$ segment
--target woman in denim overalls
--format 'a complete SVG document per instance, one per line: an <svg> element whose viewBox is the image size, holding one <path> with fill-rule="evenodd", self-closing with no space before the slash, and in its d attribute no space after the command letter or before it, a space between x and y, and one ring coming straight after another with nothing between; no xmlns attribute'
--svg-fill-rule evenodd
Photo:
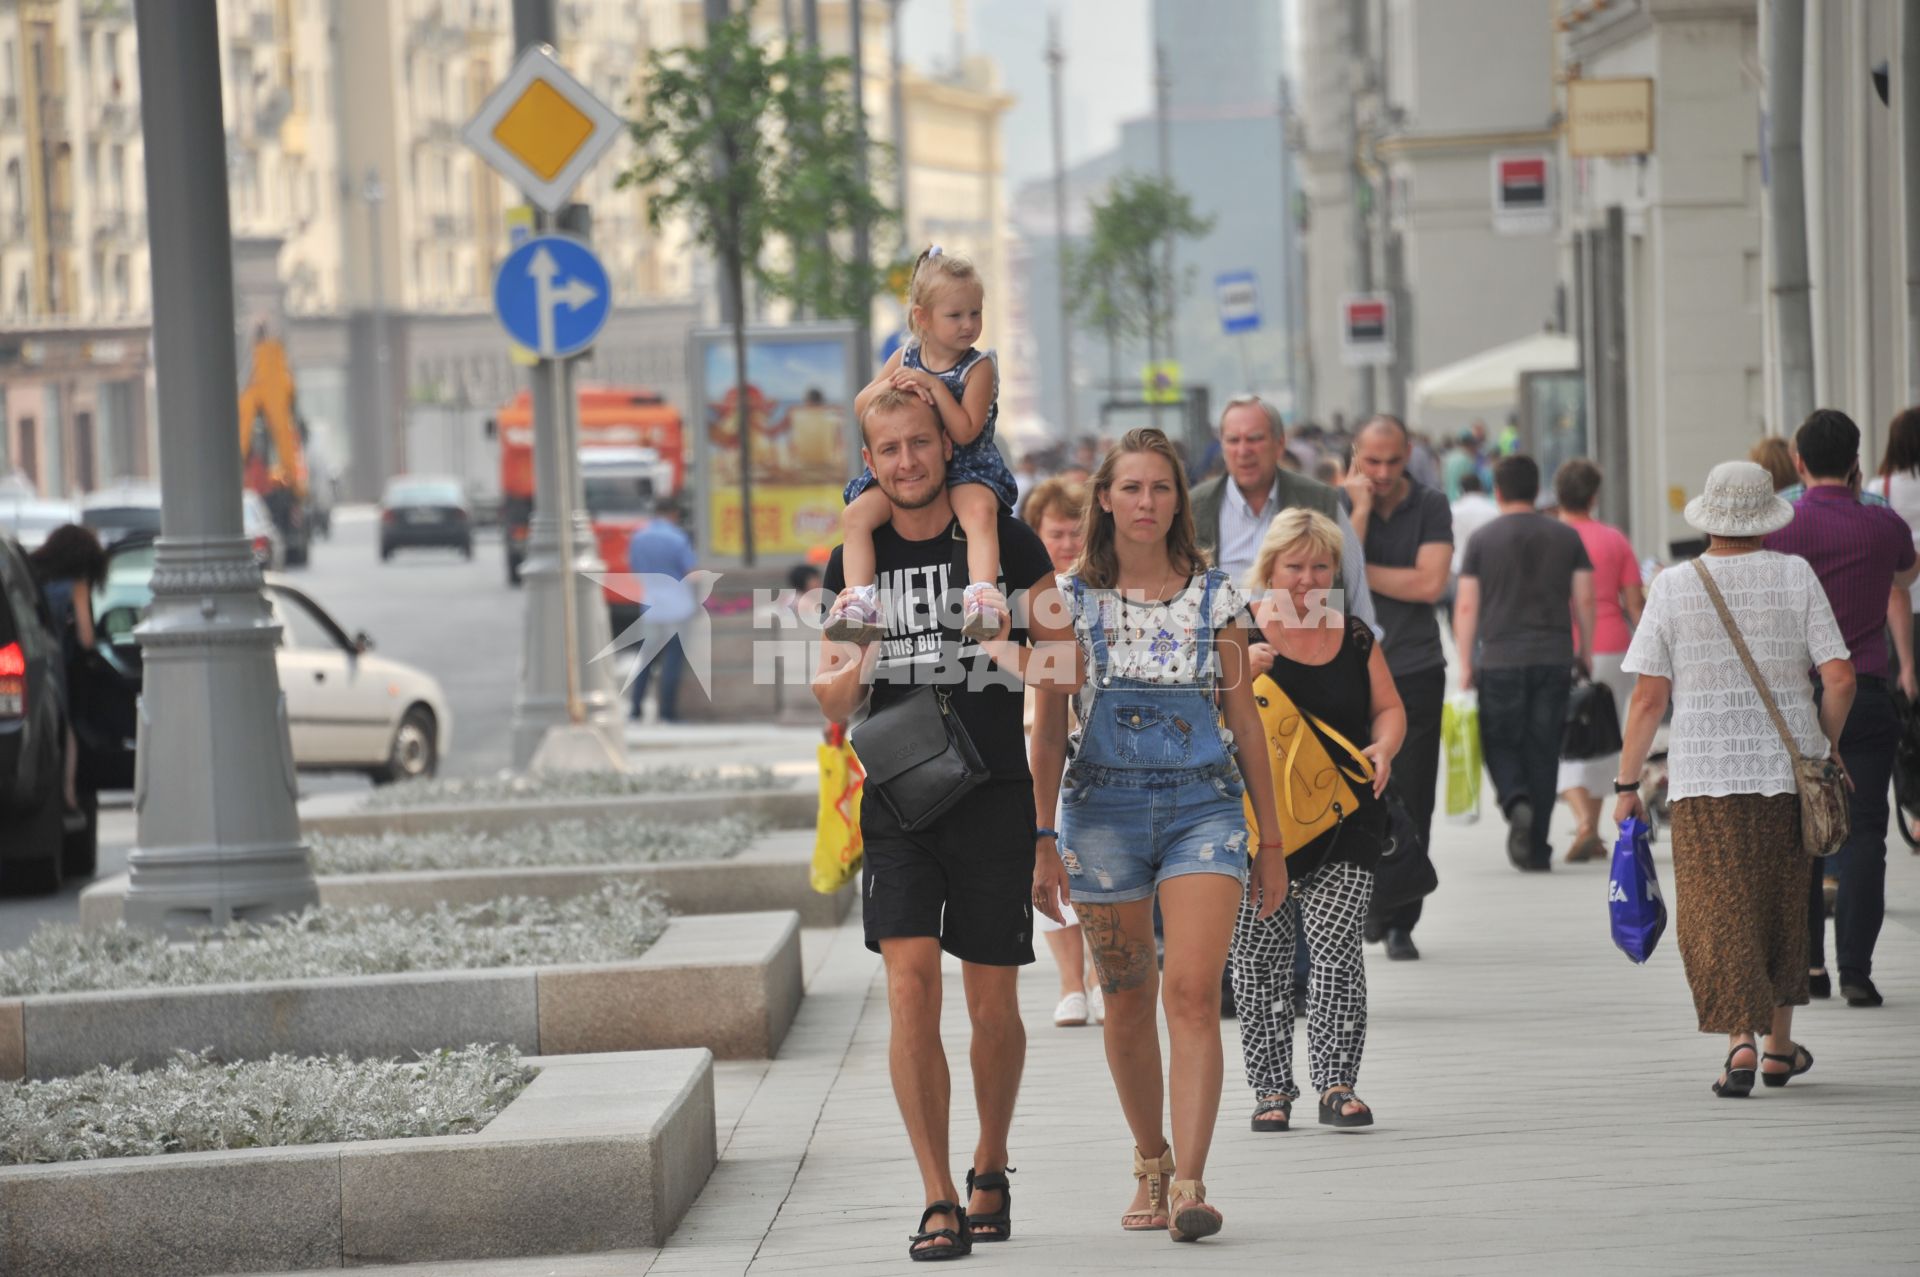
<svg viewBox="0 0 1920 1277"><path fill-rule="evenodd" d="M1201 1181L1221 1093L1220 986L1249 859L1242 782L1269 830L1279 828L1265 750L1236 753L1232 739L1263 739L1250 681L1243 600L1222 573L1208 570L1196 546L1184 473L1163 432L1135 429L1106 458L1093 480L1083 553L1067 590L1088 678L1079 693L1080 729L1067 762L1066 694L1041 691L1032 741L1036 809L1043 819L1059 807L1061 830L1041 828L1036 849L1035 906L1052 917L1069 894L1094 956L1106 997L1105 1043L1108 1061L1135 1144L1133 1167L1139 1186L1121 1225L1131 1231L1166 1230L1175 1241L1217 1233L1222 1222ZM1253 885L1264 917L1285 901L1284 854L1259 856ZM1163 982L1172 1067L1163 1087L1155 1002ZM1157 969L1153 915L1157 896L1165 937L1164 979ZM1165 1091L1172 1091L1173 1143L1161 1124Z"/></svg>

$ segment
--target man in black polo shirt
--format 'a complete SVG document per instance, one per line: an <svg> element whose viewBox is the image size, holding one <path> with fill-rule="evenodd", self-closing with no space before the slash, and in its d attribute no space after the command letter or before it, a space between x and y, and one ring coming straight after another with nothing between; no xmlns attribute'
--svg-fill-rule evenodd
<svg viewBox="0 0 1920 1277"><path fill-rule="evenodd" d="M875 536L883 637L872 645L824 644L813 690L828 720L848 723L869 703L877 711L927 682L941 685L992 777L926 830L904 832L876 792L862 799L864 929L868 947L883 955L891 1015L890 1068L893 1086L924 1183L928 1209L913 1250L967 1245L948 1157L949 1070L940 1035L942 949L960 959L973 1032L971 1055L980 1134L968 1180L972 1198L964 1205L975 1240L1004 1239L1010 1230L1004 1221L1009 1129L1024 1061L1025 1035L1017 1000L1017 968L1034 960L1031 936L1036 825L1022 719L1027 632L1008 628L983 644L962 640L960 597L967 580L966 544L944 486L951 444L928 402L914 393L889 388L872 397L862 418L865 460L894 511ZM1072 632L1042 623L1063 620L1049 555L1033 530L1003 511L998 524L1002 596L1025 594L1025 604L1000 613L1031 620L1033 636L1064 662L1059 691L1075 686ZM837 596L846 587L841 550L834 550L824 575L824 588Z"/></svg>
<svg viewBox="0 0 1920 1277"><path fill-rule="evenodd" d="M1407 474L1411 440L1403 422L1384 414L1366 423L1354 440L1352 470L1342 495L1365 550L1367 582L1372 593L1388 665L1407 714L1407 736L1393 767L1397 786L1425 850L1435 804L1442 710L1445 694L1445 661L1435 609L1449 582L1453 541L1451 509L1443 494ZM1366 925L1369 937L1384 937L1389 959L1411 960L1420 957L1411 935L1423 908L1418 899L1381 908L1377 900Z"/></svg>

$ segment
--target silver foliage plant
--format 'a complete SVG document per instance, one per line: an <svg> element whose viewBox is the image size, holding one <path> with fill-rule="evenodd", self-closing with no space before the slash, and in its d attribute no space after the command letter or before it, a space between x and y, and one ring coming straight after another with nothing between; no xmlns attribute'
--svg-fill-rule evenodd
<svg viewBox="0 0 1920 1277"><path fill-rule="evenodd" d="M170 942L157 933L121 926L86 931L74 925L42 925L22 948L0 952L0 996L445 970L629 961L642 955L664 930L669 916L659 893L633 884L612 884L593 894L559 901L519 897L416 913L377 905L347 909L314 908L292 917L197 932L188 941Z"/></svg>
<svg viewBox="0 0 1920 1277"><path fill-rule="evenodd" d="M161 1069L136 1074L130 1067L99 1067L81 1075L48 1081L0 1084L0 1166L393 1138L470 1134L480 1130L524 1089L537 1071L521 1063L513 1047L474 1045L425 1054L412 1061L274 1056L265 1061L224 1064L205 1054L180 1053Z"/></svg>
<svg viewBox="0 0 1920 1277"><path fill-rule="evenodd" d="M639 864L672 861L721 859L737 853L768 827L763 820L741 816L726 816L693 824L670 824L633 819L569 820L505 831L441 831L363 835L316 835L309 838L316 873L326 875L412 871L531 867L549 865Z"/></svg>
<svg viewBox="0 0 1920 1277"><path fill-rule="evenodd" d="M388 810L431 805L494 804L525 800L615 797L711 791L735 792L793 787L793 777L778 777L770 767L761 766L698 769L669 767L630 772L587 772L541 775L503 774L495 777L417 781L375 789L362 803L363 810Z"/></svg>

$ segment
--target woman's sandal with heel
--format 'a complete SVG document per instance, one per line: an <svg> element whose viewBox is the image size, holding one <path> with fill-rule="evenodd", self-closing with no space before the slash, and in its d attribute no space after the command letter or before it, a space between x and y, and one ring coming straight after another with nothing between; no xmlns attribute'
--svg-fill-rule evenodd
<svg viewBox="0 0 1920 1277"><path fill-rule="evenodd" d="M968 1213L967 1220L974 1243L1002 1242L1011 1239L1011 1191L1007 1176L1015 1172L1011 1166L1004 1171L975 1172L971 1167L966 1176L966 1190L969 1202L976 1191L1001 1193L1001 1204L997 1211L985 1213Z"/></svg>
<svg viewBox="0 0 1920 1277"><path fill-rule="evenodd" d="M1753 1044L1741 1044L1731 1050L1723 1067L1724 1078L1715 1081L1711 1087L1713 1093L1722 1098L1744 1098L1751 1094L1755 1073L1755 1068L1737 1069L1733 1067L1733 1060L1743 1051L1751 1052L1758 1056L1758 1047Z"/></svg>
<svg viewBox="0 0 1920 1277"><path fill-rule="evenodd" d="M1169 1191L1170 1222L1168 1228L1170 1240L1177 1242L1191 1242L1216 1234L1221 1230L1224 1221L1221 1212L1205 1202L1206 1188L1200 1180L1175 1180Z"/></svg>
<svg viewBox="0 0 1920 1277"><path fill-rule="evenodd" d="M1134 1150L1133 1174L1136 1179L1147 1183L1149 1200L1146 1208L1126 1211L1122 1216L1121 1227L1127 1231L1165 1231L1170 1225L1166 1200L1162 1195L1162 1181L1176 1173L1173 1151L1170 1145L1155 1159L1145 1159L1136 1146Z"/></svg>
<svg viewBox="0 0 1920 1277"><path fill-rule="evenodd" d="M960 1205L954 1202L942 1200L930 1204L921 1215L917 1233L910 1235L909 1257L912 1261L931 1262L954 1259L971 1254L972 1240L965 1212ZM959 1228L927 1229L927 1222L936 1214L953 1215L959 1222ZM948 1244L937 1244L944 1239Z"/></svg>

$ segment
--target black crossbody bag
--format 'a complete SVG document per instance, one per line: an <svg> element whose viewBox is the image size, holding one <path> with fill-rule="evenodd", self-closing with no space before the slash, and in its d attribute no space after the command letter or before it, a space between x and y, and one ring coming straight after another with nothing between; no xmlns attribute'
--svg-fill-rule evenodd
<svg viewBox="0 0 1920 1277"><path fill-rule="evenodd" d="M924 684L886 707L871 713L848 736L866 774L865 789L869 796L877 795L905 832L916 832L925 828L990 777L945 688ZM955 525L953 540L959 547L949 582L961 579L965 542Z"/></svg>

